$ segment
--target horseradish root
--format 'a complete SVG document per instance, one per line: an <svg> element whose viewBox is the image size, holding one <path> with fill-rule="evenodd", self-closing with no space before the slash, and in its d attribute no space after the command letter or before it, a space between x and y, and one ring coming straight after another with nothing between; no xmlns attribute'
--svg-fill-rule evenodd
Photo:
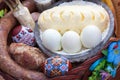
<svg viewBox="0 0 120 80"><path fill-rule="evenodd" d="M10 31L15 25L16 24L16 20L10 11L9 13L7 13L4 17L0 19L0 37L1 35L0 42L0 69L5 72L14 77L20 80L20 79L23 80L46 80L46 77L42 73L29 70L25 69L21 67L12 60L8 53L7 42L7 38ZM34 3L32 1L33 0L28 0L28 2L27 0L25 4L24 2L25 6L27 2L28 4L29 2L29 5L33 4L34 5ZM33 8L32 8L31 10L31 11L35 11L33 10L32 9L35 9ZM30 6L33 7L36 7L34 6ZM29 1L31 1L30 4Z"/></svg>
<svg viewBox="0 0 120 80"><path fill-rule="evenodd" d="M35 24L34 20L33 20L27 7L23 6L19 0L15 0L15 2L11 0L5 0L5 2L13 12L13 14L17 19L20 23L20 24L28 27L32 29L33 30L34 30Z"/></svg>

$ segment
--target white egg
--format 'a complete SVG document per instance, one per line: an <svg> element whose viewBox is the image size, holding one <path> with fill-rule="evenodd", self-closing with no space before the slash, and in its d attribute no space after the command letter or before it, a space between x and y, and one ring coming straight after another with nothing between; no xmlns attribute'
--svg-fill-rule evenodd
<svg viewBox="0 0 120 80"><path fill-rule="evenodd" d="M48 29L44 31L42 35L42 39L41 37L42 41L42 44L48 49L54 52L61 49L61 34L56 30L52 29Z"/></svg>
<svg viewBox="0 0 120 80"><path fill-rule="evenodd" d="M97 26L91 25L89 26L87 26L82 30L81 35L81 41L84 47L88 48L92 48L98 45L102 40L102 34L100 30Z"/></svg>
<svg viewBox="0 0 120 80"><path fill-rule="evenodd" d="M64 51L70 53L74 53L80 51L81 47L81 43L80 39L79 34L75 33L77 32L72 31L68 31L64 33L61 41L62 41L62 47Z"/></svg>

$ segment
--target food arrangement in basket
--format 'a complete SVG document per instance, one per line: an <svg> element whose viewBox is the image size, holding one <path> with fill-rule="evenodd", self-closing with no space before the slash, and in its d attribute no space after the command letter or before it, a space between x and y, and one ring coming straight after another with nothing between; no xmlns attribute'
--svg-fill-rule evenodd
<svg viewBox="0 0 120 80"><path fill-rule="evenodd" d="M73 1L65 0L61 1L61 0L56 1L50 0L28 0L22 1L22 3L18 0L4 0L4 3L10 8L6 8L10 11L3 15L5 12L1 11L0 28L1 28L0 32L1 40L0 38L1 43L0 48L1 53L0 54L0 68L3 73L7 73L9 75L14 78L8 78L10 79L37 80L57 80L55 79L62 80L69 80L73 79L74 80L78 79L83 80L103 80L108 79L113 77L114 79L118 75L117 71L119 67L120 60L119 56L120 52L119 46L120 48L120 41L115 38L110 41L111 36L113 36L114 30L114 16L112 12L108 6L102 2L98 1L93 2L85 1Z"/></svg>
<svg viewBox="0 0 120 80"><path fill-rule="evenodd" d="M102 46L106 43L112 34L113 30L114 22L112 14L111 14L108 9L104 4L102 8L101 6L94 3L79 1L72 1L74 2L69 2L61 4L61 5L47 10L42 12L38 20L38 27L39 27L40 27L40 31L42 33L38 34L37 35L38 31L37 32L38 28L35 31L35 36L37 40L38 44L43 51L45 53L51 56L56 55L61 55L66 57L70 59L72 62L77 61L83 61L88 58L94 55L99 51ZM40 35L40 39L38 36ZM106 10L104 9L105 7L106 9ZM95 10L99 9L98 10L98 11ZM110 14L110 18L109 16ZM45 49L46 48L48 49Z"/></svg>

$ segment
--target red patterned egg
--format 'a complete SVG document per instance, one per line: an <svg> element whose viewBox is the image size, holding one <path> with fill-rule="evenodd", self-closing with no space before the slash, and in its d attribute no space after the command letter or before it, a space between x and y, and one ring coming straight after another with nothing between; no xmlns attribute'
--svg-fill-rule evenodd
<svg viewBox="0 0 120 80"><path fill-rule="evenodd" d="M20 25L20 26L15 27L12 32L12 37L13 41L19 43L23 43L31 46L35 46L36 42L35 41L34 33L33 32L30 28L26 27Z"/></svg>
<svg viewBox="0 0 120 80"><path fill-rule="evenodd" d="M49 77L62 76L66 74L72 67L71 63L70 62L67 58L60 56L53 56L55 57L51 57L47 59L46 60L44 64L44 73Z"/></svg>

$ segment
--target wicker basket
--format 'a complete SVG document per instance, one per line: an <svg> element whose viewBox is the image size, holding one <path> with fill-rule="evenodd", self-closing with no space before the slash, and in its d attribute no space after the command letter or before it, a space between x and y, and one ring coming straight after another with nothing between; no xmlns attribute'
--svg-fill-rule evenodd
<svg viewBox="0 0 120 80"><path fill-rule="evenodd" d="M98 59L104 56L101 54L101 51L97 53L97 55L87 60L82 63L74 63L75 66L74 67L71 71L67 72L69 73L64 76L61 76L53 78L50 79L54 80L88 80L88 78L91 74L91 71L90 73L89 68L93 62L94 62ZM115 32L118 39L119 37L120 39L120 30L119 32L120 28L120 22L119 24L120 20L120 0L111 0L113 4L112 9L113 12L115 17L115 24L116 22L115 27L116 25L115 30ZM0 76L1 74L0 79L1 80L5 80L3 79L8 80L18 80L8 74L0 70ZM120 68L118 68L116 77L115 78L109 77L109 79L107 80L120 80L120 75L119 77L120 73ZM0 0L0 9L7 7L2 1L3 0ZM111 41L115 41L116 39L116 38L111 40L110 41L110 42L109 41L103 49L107 48L108 45ZM3 77L4 79L1 78Z"/></svg>

